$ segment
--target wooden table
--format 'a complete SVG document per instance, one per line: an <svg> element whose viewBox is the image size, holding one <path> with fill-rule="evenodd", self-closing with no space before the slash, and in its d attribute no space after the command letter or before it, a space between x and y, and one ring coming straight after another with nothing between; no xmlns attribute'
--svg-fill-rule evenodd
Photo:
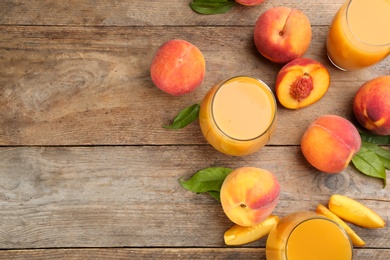
<svg viewBox="0 0 390 260"><path fill-rule="evenodd" d="M355 92L367 80L390 73L390 58L373 67L356 72L341 72L331 65L326 56L325 43L328 25L343 0L319 1L290 1L268 0L256 7L235 6L227 14L206 16L195 13L189 7L189 0L114 0L78 0L58 1L2 0L0 4L0 246L0 259L265 259L265 238L245 246L231 247L224 246L223 233L233 225L224 214L219 203L208 195L189 192L179 185L179 178L188 178L201 169L214 166L230 167L253 166L268 169L276 175L282 186L281 199L274 212L281 217L299 210L314 210L318 203L326 204L331 194L344 194L362 202L376 211L389 223L390 217L390 185L383 189L381 181L361 174L351 165L340 174L332 175L320 172L308 164L300 150L300 138L311 121L324 114L335 114L354 120L351 107ZM197 122L178 131L163 129L181 109L199 101L213 84L229 77L245 74L260 78L274 90L275 77L281 66L265 59L256 50L252 36L254 24L261 13L270 8L281 5L301 9L308 17L312 25L313 35L311 45L305 56L324 63L331 73L331 85L327 93L319 102L300 110L289 110L278 105L277 131L267 146L256 153L245 157L231 157L217 152L204 139ZM168 96L154 86L149 75L149 67L154 53L161 44L173 38L180 38L192 42L204 53L207 65L205 80L196 91L181 97ZM351 226L367 242L364 248L354 248L354 259L390 259L390 227L372 230Z"/></svg>

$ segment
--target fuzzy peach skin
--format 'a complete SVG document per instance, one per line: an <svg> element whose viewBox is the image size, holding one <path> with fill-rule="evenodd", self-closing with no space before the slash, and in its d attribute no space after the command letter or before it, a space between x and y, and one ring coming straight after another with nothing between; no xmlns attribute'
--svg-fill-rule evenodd
<svg viewBox="0 0 390 260"><path fill-rule="evenodd" d="M353 110L356 118L360 124L368 130L378 135L390 135L390 76L382 76L371 80L362 85L358 90L355 95L353 103Z"/></svg>
<svg viewBox="0 0 390 260"><path fill-rule="evenodd" d="M194 45L184 40L178 39L174 39L166 42L159 47L153 58L150 68L150 74L153 82L158 88L167 93L174 96L181 96L195 90L203 81L205 74L205 70L206 66L205 59L201 51Z"/></svg>
<svg viewBox="0 0 390 260"><path fill-rule="evenodd" d="M339 173L347 167L353 157L359 150L361 146L361 138L355 126L348 120L342 117L334 115L326 115L318 118L311 123L303 135L301 141L301 149L304 156L310 164L319 170L328 173Z"/></svg>
<svg viewBox="0 0 390 260"><path fill-rule="evenodd" d="M220 193L221 202L224 212L231 221L240 226L253 226L262 222L268 218L278 203L280 192L280 186L278 181L272 173L266 170L254 167L242 167L234 170L227 176L222 185Z"/></svg>
<svg viewBox="0 0 390 260"><path fill-rule="evenodd" d="M310 105L316 102L322 98L328 90L330 83L330 73L324 65L317 61L307 58L297 58L284 65L277 75L275 86L276 95L280 103L285 107L291 109L299 109Z"/></svg>
<svg viewBox="0 0 390 260"><path fill-rule="evenodd" d="M265 0L236 0L236 2L242 5L247 6L253 6L258 5L264 1Z"/></svg>
<svg viewBox="0 0 390 260"><path fill-rule="evenodd" d="M312 33L310 21L302 11L281 6L269 9L260 15L255 25L254 32L254 41L257 49L263 56L272 61L278 63L286 63L294 59L301 57L306 52L310 45L311 41Z"/></svg>

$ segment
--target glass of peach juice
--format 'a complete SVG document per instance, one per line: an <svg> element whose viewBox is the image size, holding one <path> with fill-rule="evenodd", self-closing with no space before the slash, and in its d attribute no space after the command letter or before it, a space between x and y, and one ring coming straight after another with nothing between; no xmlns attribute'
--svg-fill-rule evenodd
<svg viewBox="0 0 390 260"><path fill-rule="evenodd" d="M255 152L266 145L274 132L276 123L276 113L277 107L275 97L271 89L263 82L257 78L246 76L237 76L221 82L210 89L203 99L200 108L199 117L199 121L202 132L208 142L217 150L227 155L240 156L247 155Z"/></svg>
<svg viewBox="0 0 390 260"><path fill-rule="evenodd" d="M337 68L347 71L352 71L362 69L374 65L387 57L390 53L390 0L347 0L341 7L334 17L329 28L326 44L327 52L329 59Z"/></svg>
<svg viewBox="0 0 390 260"><path fill-rule="evenodd" d="M266 256L267 260L314 260L351 260L353 256L353 246L345 230L337 223L312 211L299 211L286 216L283 218L273 227L268 235L266 245Z"/></svg>

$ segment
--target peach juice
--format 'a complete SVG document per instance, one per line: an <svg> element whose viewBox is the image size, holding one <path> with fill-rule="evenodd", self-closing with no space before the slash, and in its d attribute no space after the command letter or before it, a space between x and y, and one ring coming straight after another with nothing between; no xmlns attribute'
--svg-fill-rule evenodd
<svg viewBox="0 0 390 260"><path fill-rule="evenodd" d="M266 84L256 78L244 76L239 76L227 80L212 87L205 96L201 104L199 116L199 121L202 132L209 143L217 150L228 155L241 156L252 153L264 146L269 140L274 131L276 118L276 101L272 91L268 88Z"/></svg>
<svg viewBox="0 0 390 260"><path fill-rule="evenodd" d="M337 67L343 70L352 71L368 67L386 58L390 53L390 2L387 0L349 0L344 3L333 19L329 29L326 45L329 59Z"/></svg>
<svg viewBox="0 0 390 260"><path fill-rule="evenodd" d="M332 220L328 219L310 211L301 211L289 215L283 218L273 227L268 236L266 244L266 256L267 260L310 260L314 259L321 260L352 260L352 251L353 247L345 230L338 224Z"/></svg>

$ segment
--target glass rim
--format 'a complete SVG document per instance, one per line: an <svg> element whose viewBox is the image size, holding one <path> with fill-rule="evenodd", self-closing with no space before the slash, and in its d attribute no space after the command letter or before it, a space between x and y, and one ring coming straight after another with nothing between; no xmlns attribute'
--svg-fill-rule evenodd
<svg viewBox="0 0 390 260"><path fill-rule="evenodd" d="M348 0L348 3L345 9L345 15L346 23L350 32L354 36L357 41L365 45L375 47L384 47L389 46L390 48L390 42L381 44L376 44L368 43L362 40L358 37L357 36L354 32L350 26L348 15L349 8L353 0Z"/></svg>
<svg viewBox="0 0 390 260"><path fill-rule="evenodd" d="M349 242L351 252L351 256L350 260L354 259L353 258L354 253L353 252L353 244L351 240L351 239L346 231L340 224L333 220L323 216L319 215L315 216L312 216L308 218L304 219L300 221L296 224L294 226L289 233L287 238L285 242L284 254L285 254L286 259L288 259L288 246L289 240L292 234L297 227L306 222L313 220L319 219L327 221L336 225L341 231L345 236Z"/></svg>
<svg viewBox="0 0 390 260"><path fill-rule="evenodd" d="M216 126L221 133L231 139L237 141L250 141L255 140L265 135L271 129L275 122L277 113L277 104L275 96L273 92L268 85L258 78L256 77L244 75L241 75L237 76L231 77L219 83L218 87L212 97L211 102L211 106L210 106L212 118L213 121ZM219 126L215 118L214 113L213 107L215 98L218 93L218 92L226 83L235 79L237 78L249 78L254 80L260 83L269 94L271 95L272 99L271 106L272 104L274 108L272 116L272 119L268 127L261 133L253 138L243 139L233 137L224 132Z"/></svg>

